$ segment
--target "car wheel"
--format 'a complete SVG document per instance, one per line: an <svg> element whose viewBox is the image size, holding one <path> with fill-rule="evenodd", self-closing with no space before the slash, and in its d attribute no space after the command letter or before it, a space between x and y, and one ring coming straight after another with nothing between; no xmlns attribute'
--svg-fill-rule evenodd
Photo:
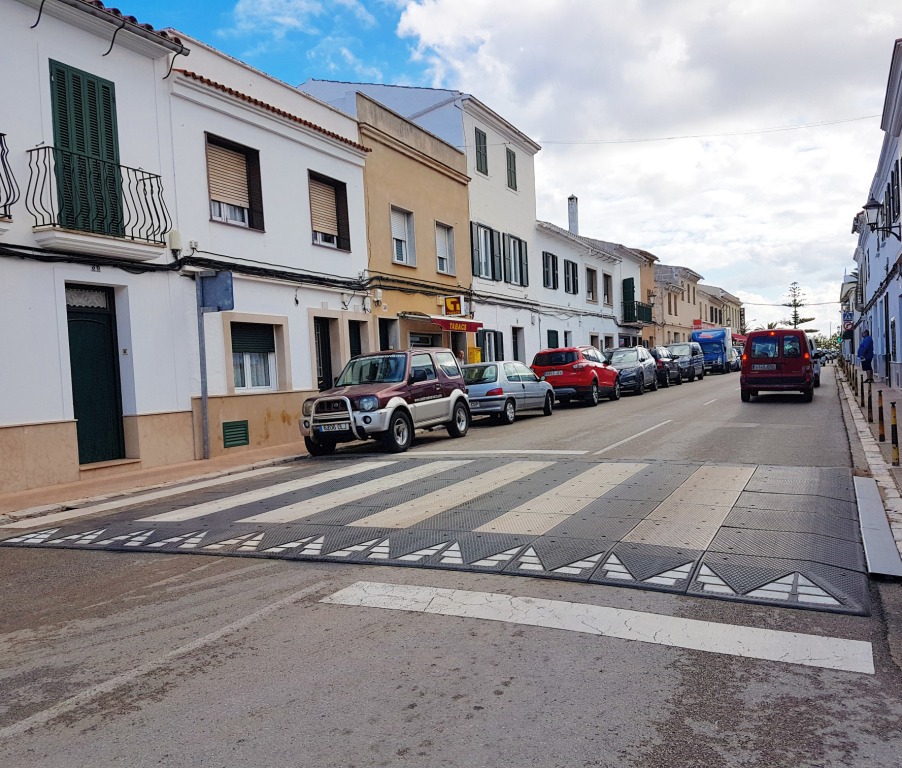
<svg viewBox="0 0 902 768"><path fill-rule="evenodd" d="M599 390L597 381L593 381L589 397L586 401L586 405L592 407L597 406L599 401Z"/></svg>
<svg viewBox="0 0 902 768"><path fill-rule="evenodd" d="M695 379L695 370L694 368L689 371L688 378L688 382L693 382Z"/></svg>
<svg viewBox="0 0 902 768"><path fill-rule="evenodd" d="M619 378L614 381L615 382L613 390L609 398L612 401L616 401L620 399L621 395L621 386Z"/></svg>
<svg viewBox="0 0 902 768"><path fill-rule="evenodd" d="M554 406L554 397L551 392L548 392L545 397L545 400L543 410L543 414L546 416L550 416L553 414Z"/></svg>
<svg viewBox="0 0 902 768"><path fill-rule="evenodd" d="M405 452L411 445L413 438L413 425L410 417L405 411L397 410L392 415L389 421L389 426L386 432L382 436L382 440L383 444L388 451L394 453L398 453Z"/></svg>
<svg viewBox="0 0 902 768"><path fill-rule="evenodd" d="M305 446L309 454L313 456L325 456L334 453L336 446L335 442L327 440L323 441L316 441L309 437L305 437L304 440Z"/></svg>
<svg viewBox="0 0 902 768"><path fill-rule="evenodd" d="M498 421L500 424L509 425L515 422L515 402L509 399L505 402L503 410L498 416Z"/></svg>
<svg viewBox="0 0 902 768"><path fill-rule="evenodd" d="M656 372L652 379L651 383L649 386L650 391L654 392L658 390L658 384L657 375Z"/></svg>
<svg viewBox="0 0 902 768"><path fill-rule="evenodd" d="M681 373L678 373L678 374L674 383L677 385L681 385L683 382L683 378Z"/></svg>
<svg viewBox="0 0 902 768"><path fill-rule="evenodd" d="M809 389L803 393L803 402L809 403L813 401L813 389Z"/></svg>
<svg viewBox="0 0 902 768"><path fill-rule="evenodd" d="M746 403L750 402L751 398L750 392L745 389L741 389L740 397L742 402Z"/></svg>
<svg viewBox="0 0 902 768"><path fill-rule="evenodd" d="M454 438L459 438L465 436L469 428L471 419L469 410L466 404L459 399L454 406L451 422L446 425L447 430L450 436Z"/></svg>
<svg viewBox="0 0 902 768"><path fill-rule="evenodd" d="M704 369L703 368L699 374L698 375L698 379L702 381L705 375Z"/></svg>
<svg viewBox="0 0 902 768"><path fill-rule="evenodd" d="M670 379L670 373L666 372L663 380L660 384L661 387L665 388L669 388L670 384L671 384Z"/></svg>
<svg viewBox="0 0 902 768"><path fill-rule="evenodd" d="M635 389L635 395L643 395L645 392L645 388L644 381L640 378L637 385Z"/></svg>

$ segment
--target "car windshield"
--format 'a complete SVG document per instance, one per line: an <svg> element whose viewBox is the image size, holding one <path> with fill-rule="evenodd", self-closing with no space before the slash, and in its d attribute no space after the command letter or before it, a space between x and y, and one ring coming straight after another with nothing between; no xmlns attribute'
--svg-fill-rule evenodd
<svg viewBox="0 0 902 768"><path fill-rule="evenodd" d="M354 359L349 362L336 382L336 386L346 386L370 383L397 383L403 381L406 373L406 356L402 354L368 356Z"/></svg>
<svg viewBox="0 0 902 768"><path fill-rule="evenodd" d="M713 342L700 342L703 352L716 354L721 352L722 348L721 344Z"/></svg>
<svg viewBox="0 0 902 768"><path fill-rule="evenodd" d="M674 356L691 356L691 347L687 344L679 344L677 345L673 345L669 347Z"/></svg>
<svg viewBox="0 0 902 768"><path fill-rule="evenodd" d="M463 372L465 381L468 385L472 385L488 383L494 383L498 377L498 370L497 366L493 364L487 365L477 365L464 367Z"/></svg>
<svg viewBox="0 0 902 768"><path fill-rule="evenodd" d="M536 355L532 365L543 367L568 364L575 362L577 359L577 353L571 350L569 351L559 351L543 352Z"/></svg>
<svg viewBox="0 0 902 768"><path fill-rule="evenodd" d="M628 350L613 350L610 354L609 360L612 364L638 362L639 357L637 351L632 349Z"/></svg>

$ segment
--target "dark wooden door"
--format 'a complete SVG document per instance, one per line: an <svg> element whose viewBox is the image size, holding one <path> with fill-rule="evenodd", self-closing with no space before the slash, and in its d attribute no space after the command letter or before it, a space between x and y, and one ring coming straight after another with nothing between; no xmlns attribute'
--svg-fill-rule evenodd
<svg viewBox="0 0 902 768"><path fill-rule="evenodd" d="M70 359L74 412L77 423L77 438L80 464L86 464L125 458L120 385L112 290L92 287L86 290L94 294L101 293L106 306L67 306ZM98 299L91 304L101 304Z"/></svg>

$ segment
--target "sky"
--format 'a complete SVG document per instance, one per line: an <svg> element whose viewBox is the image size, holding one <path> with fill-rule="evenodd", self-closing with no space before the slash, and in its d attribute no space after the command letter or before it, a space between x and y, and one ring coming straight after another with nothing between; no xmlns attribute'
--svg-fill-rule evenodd
<svg viewBox="0 0 902 768"><path fill-rule="evenodd" d="M790 284L797 281L808 304L800 315L815 318L807 327L835 334L840 320L837 300L843 275L854 268L852 221L868 197L884 135L880 123L894 41L902 36L902 2L893 0L444 0L121 0L120 10L156 27L180 30L294 86L310 78L451 88L471 93L544 147L536 156L537 218L567 227L567 196L578 196L580 234L651 251L664 263L687 266L744 301L749 328L785 319L792 311L783 306Z"/></svg>

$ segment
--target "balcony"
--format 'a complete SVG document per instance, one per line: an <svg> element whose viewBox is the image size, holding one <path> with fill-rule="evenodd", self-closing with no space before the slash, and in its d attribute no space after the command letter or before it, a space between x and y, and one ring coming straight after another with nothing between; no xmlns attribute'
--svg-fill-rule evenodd
<svg viewBox="0 0 902 768"><path fill-rule="evenodd" d="M25 206L35 219L35 239L45 247L146 260L157 257L165 246L171 222L164 199L160 176L78 153L50 147L41 147L28 151L30 174Z"/></svg>
<svg viewBox="0 0 902 768"><path fill-rule="evenodd" d="M652 315L653 309L653 305L636 301L632 302L623 302L622 306L623 312L623 323L628 324L649 324L653 323L653 319Z"/></svg>
<svg viewBox="0 0 902 768"><path fill-rule="evenodd" d="M11 212L12 206L19 198L20 191L8 161L8 151L5 134L0 133L0 235L8 228L2 223L11 219Z"/></svg>

